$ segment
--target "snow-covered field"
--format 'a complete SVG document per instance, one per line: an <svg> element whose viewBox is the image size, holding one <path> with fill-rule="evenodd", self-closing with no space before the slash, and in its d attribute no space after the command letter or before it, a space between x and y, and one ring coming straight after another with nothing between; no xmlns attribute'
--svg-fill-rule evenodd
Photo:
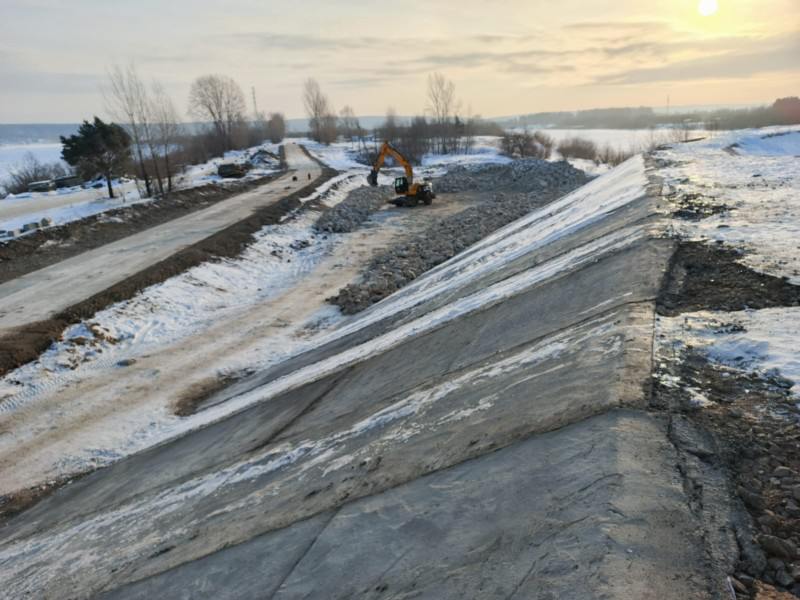
<svg viewBox="0 0 800 600"><path fill-rule="evenodd" d="M0 144L0 184L14 168L19 165L24 161L27 154L33 155L39 162L46 163L61 162L61 151L62 147L60 143L35 143L31 144Z"/></svg>
<svg viewBox="0 0 800 600"><path fill-rule="evenodd" d="M658 172L664 179L667 193L678 198L685 195L696 195L722 211L697 221L673 219L673 234L685 239L714 242L741 252L741 262L757 271L785 279L800 285L800 135L798 126L729 132L701 142L677 145L655 155L669 164ZM705 311L658 319L657 353L666 358L682 349L691 348L703 351L714 362L733 368L769 375L779 375L794 382L793 392L800 400L800 355L797 348L800 335L800 306L729 312ZM700 405L706 403L701 390L688 390Z"/></svg>

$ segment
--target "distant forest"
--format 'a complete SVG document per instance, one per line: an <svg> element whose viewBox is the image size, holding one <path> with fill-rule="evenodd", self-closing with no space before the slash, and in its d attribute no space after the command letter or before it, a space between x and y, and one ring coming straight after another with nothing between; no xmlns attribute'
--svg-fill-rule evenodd
<svg viewBox="0 0 800 600"><path fill-rule="evenodd" d="M655 127L695 124L700 128L717 129L736 129L800 123L800 98L791 97L777 100L771 105L759 107L738 109L719 109L704 111L683 112L676 110L669 112L657 112L650 107L597 109L569 112L546 112L524 115L496 121L505 128L516 128L520 127L539 128L554 127L571 129L575 128L596 129L644 129Z"/></svg>
<svg viewBox="0 0 800 600"><path fill-rule="evenodd" d="M573 129L642 129L691 124L698 128L721 129L736 129L779 125L800 124L800 98L792 97L776 100L772 105L750 108L682 111L678 109L669 112L657 111L648 107L630 107L557 112L542 112L501 119L488 119L507 129L526 127L532 129L551 127ZM24 144L40 142L57 142L60 136L68 136L75 133L78 128L77 124L0 124L0 144ZM308 119L286 119L288 132L295 135L305 134L308 128ZM362 125L369 129L379 126L385 117L359 117ZM195 133L202 128L202 124L186 123L181 126L187 134ZM412 120L408 117L397 117L398 122L404 124Z"/></svg>

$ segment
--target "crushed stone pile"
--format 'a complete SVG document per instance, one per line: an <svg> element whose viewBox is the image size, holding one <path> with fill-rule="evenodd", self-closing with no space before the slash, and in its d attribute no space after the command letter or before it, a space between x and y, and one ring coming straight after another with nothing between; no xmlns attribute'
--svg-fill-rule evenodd
<svg viewBox="0 0 800 600"><path fill-rule="evenodd" d="M573 189L589 181L586 174L565 161L553 162L535 159L522 159L503 165L496 164L478 165L462 165L449 169L447 173L434 181L434 188L437 193L450 193L475 191L491 192L500 190L511 192L528 192L553 189Z"/></svg>
<svg viewBox="0 0 800 600"><path fill-rule="evenodd" d="M392 193L387 186L370 187L365 185L350 192L345 200L323 213L318 219L314 227L318 232L337 233L345 233L354 231L373 213L386 205L388 199L393 198Z"/></svg>
<svg viewBox="0 0 800 600"><path fill-rule="evenodd" d="M520 218L532 210L558 198L569 190L567 186L525 194L498 193L487 196L486 202L445 218L434 223L419 235L406 240L373 258L358 282L347 285L327 301L337 306L346 314L354 314L385 298L428 270L452 257L499 228Z"/></svg>

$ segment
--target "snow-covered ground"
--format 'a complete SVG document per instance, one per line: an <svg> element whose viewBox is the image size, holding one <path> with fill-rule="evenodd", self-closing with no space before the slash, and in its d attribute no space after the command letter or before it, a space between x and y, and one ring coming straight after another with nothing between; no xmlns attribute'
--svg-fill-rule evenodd
<svg viewBox="0 0 800 600"><path fill-rule="evenodd" d="M253 245L240 258L205 264L142 292L131 300L112 306L72 328L37 361L8 374L0 382L0 426L10 433L0 437L0 460L7 465L4 484L13 488L106 464L318 378L337 368L383 351L459 317L485 308L562 271L594 260L599 250L625 247L647 233L631 229L604 238L426 314L342 354L294 372L252 392L185 418L176 417L165 390L146 391L150 371L171 368L157 357L186 340L203 334L214 340L215 352L225 355L217 372L205 376L236 374L243 370L264 368L312 346L318 346L365 327L385 317L470 284L481 276L580 228L640 197L647 182L641 157L636 157L610 174L496 232L467 251L436 268L356 318L345 318L335 308L322 305L310 309L303 319L270 326L269 335L253 335L244 349L242 339L220 339L255 328L250 308L261 306L271 321L275 318L271 300L300 307L304 299L295 287L341 243L341 237L315 235L311 230L312 217L303 214L262 230ZM320 191L324 203L331 205L342 199L349 188L363 184L363 167L339 176ZM133 365L142 378L117 382ZM338 288L319 290L319 281L307 281L306 286L326 295ZM99 410L96 427L86 427L85 418ZM38 439L48 440L47 450L36 449ZM198 359L190 349L186 354L196 365ZM29 448L23 460L18 456L21 447Z"/></svg>
<svg viewBox="0 0 800 600"><path fill-rule="evenodd" d="M675 145L655 156L670 163L658 172L666 186L665 193L677 198L694 195L723 211L697 221L674 221L674 228L680 236L694 240L713 240L744 251L743 263L759 271L778 276L787 276L794 284L800 284L800 200L800 128L768 128L727 133L699 142Z"/></svg>
<svg viewBox="0 0 800 600"><path fill-rule="evenodd" d="M150 200L142 197L135 181L124 179L111 181L116 198L109 198L105 181L97 188L70 187L44 193L27 193L10 196L0 201L0 230L19 230L25 225L33 222L40 223L44 218L49 219L51 226L56 226L136 203L146 202Z"/></svg>
<svg viewBox="0 0 800 600"><path fill-rule="evenodd" d="M675 197L696 197L722 211L700 220L673 220L673 234L685 239L714 242L741 252L741 262L759 272L785 278L793 284L800 283L800 127L778 127L728 132L704 141L677 145L656 154L656 158L668 162L658 173L664 178L665 192ZM747 372L781 376L795 383L792 392L800 398L800 358L797 341L800 337L800 306L731 312L703 311L671 318L658 317L656 354L665 361L682 349L691 348L704 352L712 362ZM700 390L686 389L699 406L708 402ZM673 380L670 385L684 385Z"/></svg>
<svg viewBox="0 0 800 600"><path fill-rule="evenodd" d="M27 223L40 222L47 217L55 226L78 220L134 203L150 202L153 198L142 198L142 183L129 180L114 180L116 198L110 199L104 184L95 188L86 188L79 186L49 192L12 194L0 201L0 230L18 230ZM223 163L243 163L258 150L265 150L277 155L280 144L265 144L244 150L226 152L225 156L212 159L206 163L189 167L175 178L174 185L176 189L187 189L211 183L224 184L227 180L216 175L218 166ZM248 172L245 177L235 181L250 180L266 176L279 170L279 161L266 156L264 161Z"/></svg>

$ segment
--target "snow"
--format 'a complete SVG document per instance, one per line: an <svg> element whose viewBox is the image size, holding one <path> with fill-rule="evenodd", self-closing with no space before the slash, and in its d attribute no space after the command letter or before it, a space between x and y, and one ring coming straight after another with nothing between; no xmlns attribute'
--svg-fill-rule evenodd
<svg viewBox="0 0 800 600"><path fill-rule="evenodd" d="M529 127L526 131L533 132L538 130L553 138L557 143L568 138L578 137L592 141L600 148L608 146L614 149L636 152L642 152L652 147L676 141L676 136L692 138L708 137L710 132L703 130L693 130L686 132L668 128L636 129L576 129L542 128ZM518 128L514 131L524 131Z"/></svg>
<svg viewBox="0 0 800 600"><path fill-rule="evenodd" d="M751 134L737 141L736 153L763 156L789 156L800 157L800 131L791 131L785 132L779 131L771 135L767 134Z"/></svg>
<svg viewBox="0 0 800 600"><path fill-rule="evenodd" d="M500 138L493 136L477 136L474 140L474 145L468 153L451 154L445 155L429 153L424 156L422 160L423 167L444 167L452 165L493 164L506 164L512 161L511 158L501 155L499 145Z"/></svg>
<svg viewBox="0 0 800 600"><path fill-rule="evenodd" d="M800 309L795 307L728 312L704 311L689 313L675 317L659 317L657 323L657 338L662 338L661 356L687 348L702 352L714 363L751 373L769 376L780 376L793 382L792 393L800 399L800 356L797 351L797 341L800 337Z"/></svg>
<svg viewBox="0 0 800 600"><path fill-rule="evenodd" d="M264 150L277 155L281 144L265 143L261 145L241 150L235 150L226 152L223 157L212 158L208 162L186 167L183 173L176 178L175 185L177 189L186 189L196 187L210 183L222 183L232 180L217 176L217 169L221 164L226 163L242 164L247 162L249 157L260 150ZM244 177L236 180L242 180L246 181L263 177L275 172L279 169L278 160L271 160L263 165L250 169Z"/></svg>
<svg viewBox="0 0 800 600"><path fill-rule="evenodd" d="M0 414L14 421L14 416L49 401L75 382L98 373L100 382L121 362L144 358L198 333L229 326L246 308L279 296L308 274L341 238L334 236L317 236L311 231L312 215L302 214L259 232L255 243L239 258L200 265L161 284L146 289L132 299L110 307L72 328L37 360L0 378ZM623 248L648 234L643 228L617 231L475 293L469 294L347 351L291 373L267 385L186 418L175 417L164 398L147 398L114 410L114 427L90 428L64 442L71 450L58 452L58 463L35 464L48 477L100 466L202 426L365 359L466 315L502 301L562 272L592 262L600 252ZM325 326L306 335L298 335L299 324L252 345L248 351L234 351L222 361L220 374L265 368L309 348L325 344L403 310L453 292L523 256L588 225L615 210L642 197L647 181L640 156L587 186L497 232L422 277L353 320L344 318L333 306L311 316ZM347 189L363 184L363 168L342 175L306 200L322 195L323 202L332 205L345 196ZM21 443L31 443L39 436L49 435L47 424L22 427L17 419L13 435L0 437L0 450L7 452ZM68 415L73 406L61 404L58 410ZM35 477L32 466L24 477Z"/></svg>
<svg viewBox="0 0 800 600"><path fill-rule="evenodd" d="M0 201L0 230L19 230L23 225L49 218L52 222L51 227L82 219L135 203L146 203L155 199L141 197L140 183L125 179L112 181L119 198L108 199L105 183L97 188L86 188L79 186L48 192L11 195ZM255 151L264 150L278 154L279 144L266 143L249 149L228 152L222 157L214 158L205 163L187 167L183 173L176 176L174 183L175 189L188 189L211 183L222 184L230 180L217 176L217 167L223 163L244 163ZM271 159L252 169L241 180L251 180L263 177L279 170L278 160ZM52 146L48 144L35 146Z"/></svg>
<svg viewBox="0 0 800 600"><path fill-rule="evenodd" d="M729 132L700 142L676 145L656 153L656 157L670 163L658 173L664 178L667 195L678 197L697 194L709 203L728 209L718 214L695 222L677 220L673 222L674 233L685 239L722 242L725 246L743 251L742 263L771 275L788 277L792 283L800 284L800 202L800 161L792 153L800 142L800 127ZM791 132L787 135L774 135L782 132ZM746 150L739 155L739 148Z"/></svg>
<svg viewBox="0 0 800 600"><path fill-rule="evenodd" d="M130 180L113 180L112 184L116 197L112 199L108 198L106 185L104 181L101 187L85 189L79 186L41 193L28 193L12 195L0 201L0 230L19 230L26 224L34 222L39 223L46 218L51 220L51 227L82 219L118 208L153 200L142 198L135 182Z"/></svg>
<svg viewBox="0 0 800 600"><path fill-rule="evenodd" d="M792 126L727 132L699 142L676 145L656 153L655 158L667 163L658 173L664 180L666 194L677 199L687 195L699 195L712 206L724 207L724 211L696 221L673 219L671 228L674 235L684 239L719 243L738 252L742 263L757 271L786 279L794 284L800 284L800 163L800 127ZM685 348L699 351L712 362L730 369L772 377L780 376L792 382L791 392L800 399L800 357L797 352L797 341L800 337L800 306L729 312L705 311L688 313L672 318L660 317L657 322L655 352L662 362L674 361ZM679 380L665 379L661 382L672 387L682 387L695 406L708 406L711 402L698 390Z"/></svg>
<svg viewBox="0 0 800 600"><path fill-rule="evenodd" d="M301 144L316 158L331 168L341 171L361 170L365 172L369 172L369 167L361 163L356 160L357 152L357 146L347 142L338 142L328 145L319 143L312 140L303 138L295 141Z"/></svg>

